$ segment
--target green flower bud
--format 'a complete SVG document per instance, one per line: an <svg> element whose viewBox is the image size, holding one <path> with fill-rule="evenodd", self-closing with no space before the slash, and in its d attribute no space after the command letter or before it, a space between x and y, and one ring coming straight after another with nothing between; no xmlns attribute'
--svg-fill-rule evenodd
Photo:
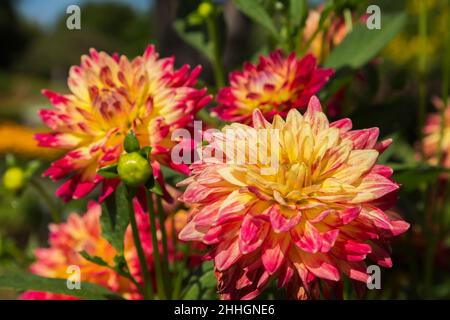
<svg viewBox="0 0 450 320"><path fill-rule="evenodd" d="M7 170L3 176L3 184L4 186L7 190L16 191L22 188L24 184L25 180L25 178L24 171L19 167L12 167L8 169Z"/></svg>
<svg viewBox="0 0 450 320"><path fill-rule="evenodd" d="M213 6L211 3L207 2L202 2L198 7L197 11L201 17L206 18L210 16L213 10Z"/></svg>
<svg viewBox="0 0 450 320"><path fill-rule="evenodd" d="M275 9L279 11L282 11L284 8L284 6L282 2L278 1L275 3Z"/></svg>
<svg viewBox="0 0 450 320"><path fill-rule="evenodd" d="M132 153L130 152L138 151L140 148L139 142L137 138L136 137L135 133L131 131L132 132L128 133L124 140L124 148L127 153Z"/></svg>
<svg viewBox="0 0 450 320"><path fill-rule="evenodd" d="M118 163L117 170L119 176L124 183L130 186L136 187L145 184L150 177L152 173L151 167L148 161L137 152L133 152L131 153L123 154L120 158Z"/></svg>

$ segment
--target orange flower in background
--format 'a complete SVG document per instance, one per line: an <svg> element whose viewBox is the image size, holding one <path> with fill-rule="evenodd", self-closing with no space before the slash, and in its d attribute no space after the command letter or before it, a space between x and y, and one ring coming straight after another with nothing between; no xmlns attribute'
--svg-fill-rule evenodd
<svg viewBox="0 0 450 320"><path fill-rule="evenodd" d="M213 109L213 113L225 121L235 121L247 124L251 123L252 112L258 108L269 121L277 114L284 117L291 108L305 108L310 98L322 88L334 72L330 69L323 69L318 67L314 56L308 55L298 60L294 52L285 58L280 50L272 52L268 57L261 56L258 65L246 63L243 71L234 71L229 75L230 86L220 89L217 98L219 105Z"/></svg>
<svg viewBox="0 0 450 320"><path fill-rule="evenodd" d="M251 299L261 293L271 280L278 279L278 286L287 288L288 296L299 299L320 297L319 282L324 294L331 294L331 289L338 289L344 274L354 281L367 282L366 258L383 267L392 267L388 239L406 231L410 226L390 209L395 203L398 186L391 178L393 172L389 167L375 164L380 153L392 143L388 140L377 143L379 128L352 130L352 122L347 118L329 124L317 98L312 97L304 116L296 110L290 110L285 121L277 114L270 124L257 109L253 115L253 127L235 123L223 128L222 132L211 135L209 143L203 150L214 149L216 153L206 152L203 161L191 165L191 176L180 184L188 186L181 199L193 207L188 223L179 235L181 240L201 242L212 247L207 257L214 261L222 299ZM223 161L216 155L222 153L226 159L236 159L237 154L243 156L243 161ZM266 138L256 139L259 130L270 130Z"/></svg>
<svg viewBox="0 0 450 320"><path fill-rule="evenodd" d="M324 9L324 6L320 5L316 10L309 10L304 29L302 43L306 44L306 43L310 42L310 44L308 52L317 57L320 62L324 61L334 47L340 44L351 30L347 26L343 17L341 16L337 16L332 11L324 23L329 25L327 28L323 28L327 31L321 31L315 34L320 25L320 19ZM354 15L352 16L353 23L357 23L357 20ZM359 20L365 21L366 17L365 15Z"/></svg>
<svg viewBox="0 0 450 320"><path fill-rule="evenodd" d="M192 121L197 111L210 101L210 97L205 95L206 89L198 90L193 88L201 68L197 67L191 71L186 64L178 70L174 69L174 58L159 59L153 46L149 46L143 55L129 61L127 57L115 55L111 56L104 52L98 52L92 49L89 56L82 56L80 66L72 66L67 83L72 94L62 95L47 90L43 92L50 100L55 109L41 109L40 114L43 121L53 132L40 134L36 136L40 146L56 148L67 152L62 158L54 162L44 174L55 180L69 177L56 193L66 200L80 198L91 192L100 181L104 183L101 201L114 190L117 180L105 180L96 173L97 169L115 163L123 151L123 141L130 129L134 130L141 146L152 146L151 158L155 176L163 186L159 163L166 165L187 174L187 166L173 164L170 158L170 148L176 143L170 140L171 133L174 129L188 126Z"/></svg>
<svg viewBox="0 0 450 320"><path fill-rule="evenodd" d="M439 165L439 158L440 151L442 148L442 163L444 167L450 168L450 102L445 106L443 101L435 96L433 102L438 112L429 115L424 128L423 149L426 160L433 165ZM441 111L443 115L443 119L441 116Z"/></svg>
<svg viewBox="0 0 450 320"><path fill-rule="evenodd" d="M114 265L114 259L116 251L101 235L101 227L100 223L101 207L98 203L90 202L88 210L82 217L74 213L68 216L67 222L59 225L55 224L50 224L49 248L40 248L35 251L37 261L32 264L30 268L31 273L50 278L67 278L67 268L72 265L78 266L80 270L81 281L94 283L103 286L127 299L142 299L141 294L130 280L123 277L116 272L106 267L100 266L84 259L78 252L85 250L92 256L99 256L110 265ZM141 243L146 257L150 273L154 276L153 252L149 220L148 216L141 206L139 201L135 200L134 205ZM138 256L134 244L131 227L126 230L124 245L124 255L129 267L131 275L142 285L143 281ZM166 219L165 227L168 235L169 262L175 259L183 259L182 253L175 255L172 239L172 232L179 232L186 222L186 216L181 213ZM28 291L21 295L21 299L47 300L64 299L77 299L72 296L35 291ZM176 219L175 230L172 225L174 217ZM193 256L193 261L199 261L198 257Z"/></svg>
<svg viewBox="0 0 450 320"><path fill-rule="evenodd" d="M0 154L12 153L16 155L32 159L38 158L43 159L54 159L58 156L58 151L53 149L39 147L34 137L36 130L30 128L19 124L6 122L0 124Z"/></svg>

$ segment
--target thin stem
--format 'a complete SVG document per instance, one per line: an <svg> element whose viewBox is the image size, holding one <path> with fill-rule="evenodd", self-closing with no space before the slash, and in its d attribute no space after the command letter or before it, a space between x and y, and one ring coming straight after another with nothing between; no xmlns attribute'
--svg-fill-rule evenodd
<svg viewBox="0 0 450 320"><path fill-rule="evenodd" d="M444 185L443 194L439 193L439 182L435 185L436 191L435 196L431 199L435 209L434 215L430 217L430 229L428 233L431 234L428 240L428 244L426 252L425 267L425 286L427 297L428 299L432 289L434 270L434 264L436 253L436 247L440 238L442 225L439 222L439 217L444 216L445 202L448 188ZM450 67L449 52L449 42L448 21L445 19L445 28L444 41L445 43L444 50L442 82L442 100L443 104L440 111L440 131L438 155L438 165L442 167L445 159L445 152L443 149L443 145L445 125L445 113L448 101ZM440 200L440 196L444 196ZM447 5L445 10L448 10Z"/></svg>
<svg viewBox="0 0 450 320"><path fill-rule="evenodd" d="M285 21L286 28L286 32L287 40L286 38L287 51L290 52L293 50L295 43L295 37L292 36L292 24L291 20L289 16L289 12L287 12L285 16L286 23Z"/></svg>
<svg viewBox="0 0 450 320"><path fill-rule="evenodd" d="M30 183L42 198L45 202L47 205L53 221L57 223L61 221L61 216L60 212L50 196L43 186L38 182L34 179L30 179Z"/></svg>
<svg viewBox="0 0 450 320"><path fill-rule="evenodd" d="M419 141L422 141L423 135L423 128L425 119L426 107L426 79L427 57L427 9L424 0L416 0L419 1L419 8L420 9L419 18L418 32L420 41L420 48L419 53L418 60L419 88L419 98L418 121L418 125ZM421 149L422 159L424 155L423 153L424 151L422 146Z"/></svg>
<svg viewBox="0 0 450 320"><path fill-rule="evenodd" d="M450 33L448 30L449 26L448 19L444 19L444 28L445 32L444 39L444 49L442 66L442 79L443 77L442 86L442 99L443 105L440 111L440 130L439 147L439 151L438 160L439 166L443 166L445 158L445 153L443 144L444 140L445 127L446 123L445 114L448 103L448 99L450 82ZM444 4L447 15L448 17L448 6Z"/></svg>
<svg viewBox="0 0 450 320"><path fill-rule="evenodd" d="M178 247L179 243L178 242L178 238L175 221L175 213L173 213L172 216L171 230L172 234L173 249L175 253L178 252ZM176 262L176 259L174 259L174 266Z"/></svg>
<svg viewBox="0 0 450 320"><path fill-rule="evenodd" d="M217 89L223 87L225 84L225 78L222 63L222 57L220 48L219 43L219 38L217 25L216 16L211 14L206 20L206 24L208 36L213 47L213 54L214 58L212 62L213 69L215 80L215 84Z"/></svg>
<svg viewBox="0 0 450 320"><path fill-rule="evenodd" d="M185 246L184 251L183 249L184 254L182 262L179 263L179 267L177 270L177 274L174 283L173 297L174 299L178 299L180 298L181 288L184 272L186 269L187 264L190 253L190 248L189 246Z"/></svg>
<svg viewBox="0 0 450 320"><path fill-rule="evenodd" d="M130 220L134 242L138 256L139 261L142 275L143 275L144 284L143 293L144 299L148 300L153 298L152 284L144 252L142 247L141 242L139 235L139 231L137 226L136 219L133 207L132 200L129 196L127 196L129 208L128 213L129 211Z"/></svg>
<svg viewBox="0 0 450 320"><path fill-rule="evenodd" d="M163 250L163 257L162 261L163 273L165 284L165 286L168 290L168 296L170 297L171 290L171 286L169 272L169 265L168 250L167 235L165 227L165 221L164 210L162 205L162 201L160 196L157 196L157 203L159 223L160 223L161 238Z"/></svg>
<svg viewBox="0 0 450 320"><path fill-rule="evenodd" d="M162 270L161 259L159 251L158 239L157 235L156 218L154 208L153 200L151 192L146 188L146 192L147 204L150 221L150 225L152 240L153 255L155 272L156 274L157 289L157 293L160 299L165 299L167 295L166 294L166 289L164 283Z"/></svg>
<svg viewBox="0 0 450 320"><path fill-rule="evenodd" d="M429 240L428 241L426 252L425 261L425 294L427 295L424 297L429 299L433 297L430 297L433 282L434 266L435 257L436 251L436 246L438 241L438 237L436 232L433 232Z"/></svg>

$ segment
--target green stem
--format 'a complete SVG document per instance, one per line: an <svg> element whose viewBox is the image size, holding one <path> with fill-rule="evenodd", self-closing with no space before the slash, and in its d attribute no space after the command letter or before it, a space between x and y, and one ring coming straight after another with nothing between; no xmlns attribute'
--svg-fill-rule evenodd
<svg viewBox="0 0 450 320"><path fill-rule="evenodd" d="M425 287L427 298L431 298L430 295L433 283L434 268L434 264L438 243L440 238L442 225L439 220L440 217L444 216L445 204L448 189L444 184L443 194L441 194L442 198L440 200L439 183L436 183L436 193L432 200L435 208L434 213L430 220L431 227L428 233L430 235L427 246L425 264ZM444 39L445 44L444 49L443 69L442 94L442 99L443 105L440 111L440 131L438 155L438 165L443 166L445 152L443 146L445 123L445 113L448 101L450 69L449 50L449 41L448 22L446 19L444 30L445 30ZM425 5L422 5L421 10L424 10ZM448 10L448 6L445 6L445 10Z"/></svg>
<svg viewBox="0 0 450 320"><path fill-rule="evenodd" d="M419 53L418 60L419 88L419 100L418 119L418 123L419 141L422 141L423 135L423 128L425 120L426 106L426 79L427 57L427 9L424 0L418 0L420 9L419 18L418 32L420 41L420 48ZM423 148L420 149L423 158L424 152Z"/></svg>
<svg viewBox="0 0 450 320"><path fill-rule="evenodd" d="M50 196L43 186L38 182L34 179L30 179L30 183L45 202L47 205L53 221L57 223L61 221L61 217L60 212Z"/></svg>
<svg viewBox="0 0 450 320"><path fill-rule="evenodd" d="M352 32L353 28L353 20L352 13L349 9L345 9L344 12L344 19L346 27L348 33Z"/></svg>
<svg viewBox="0 0 450 320"><path fill-rule="evenodd" d="M173 295L174 299L178 299L180 298L181 288L184 272L186 269L187 264L190 253L190 247L186 245L183 251L184 253L183 260L180 264L179 262L179 267L177 270L176 277L174 282L174 286Z"/></svg>
<svg viewBox="0 0 450 320"><path fill-rule="evenodd" d="M284 41L286 41L287 51L290 52L292 51L295 45L295 38L292 34L292 25L291 20L289 16L289 13L287 13L285 17L286 21L286 24L285 22L287 32L286 33L287 39Z"/></svg>
<svg viewBox="0 0 450 320"><path fill-rule="evenodd" d="M157 290L157 294L160 299L166 299L167 295L166 294L166 289L164 283L163 275L162 270L161 259L159 249L157 233L156 220L152 195L152 194L146 187L146 192L147 204L150 221L150 225L152 240L153 255L155 272L156 274Z"/></svg>
<svg viewBox="0 0 450 320"><path fill-rule="evenodd" d="M171 287L169 271L169 263L168 250L167 235L165 227L165 217L161 197L157 195L157 200L158 216L160 224L161 238L163 249L163 257L162 262L164 282L165 282L165 286L168 290L168 297L172 296L171 295Z"/></svg>
<svg viewBox="0 0 450 320"><path fill-rule="evenodd" d="M449 26L448 19L444 19L444 28L445 32L444 39L444 48L442 68L442 79L443 77L442 86L442 98L443 106L440 111L440 128L439 149L438 162L441 167L445 159L445 155L443 143L446 123L445 114L446 108L448 104L448 100L450 80L450 33L448 30ZM448 6L444 4L446 12L448 17Z"/></svg>
<svg viewBox="0 0 450 320"><path fill-rule="evenodd" d="M436 247L438 242L438 232L431 230L427 231L432 234L429 237L426 250L425 263L425 298L431 299L430 295L432 291L434 268L434 264L436 251Z"/></svg>
<svg viewBox="0 0 450 320"><path fill-rule="evenodd" d="M172 219L171 228L172 236L173 248L174 252L178 252L178 244L179 246L178 240L178 236L176 228L175 217L175 213L172 214ZM174 259L174 264L176 263L176 259Z"/></svg>
<svg viewBox="0 0 450 320"><path fill-rule="evenodd" d="M148 300L153 298L152 285L151 279L144 252L142 247L138 229L137 224L132 202L132 198L127 195L128 203L128 209L134 242L138 256L139 261L142 275L143 275L144 284L143 293L144 299Z"/></svg>
<svg viewBox="0 0 450 320"><path fill-rule="evenodd" d="M215 80L216 89L222 88L225 84L225 78L222 63L222 57L220 48L219 43L219 38L217 24L215 15L210 15L206 20L206 24L208 36L213 47L213 54L214 58L212 62L213 69Z"/></svg>

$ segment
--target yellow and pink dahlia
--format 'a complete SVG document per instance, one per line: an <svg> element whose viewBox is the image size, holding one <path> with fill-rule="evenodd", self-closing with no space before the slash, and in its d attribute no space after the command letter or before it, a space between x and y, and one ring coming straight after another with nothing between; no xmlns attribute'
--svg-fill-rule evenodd
<svg viewBox="0 0 450 320"><path fill-rule="evenodd" d="M319 296L318 286L324 294L338 288L344 275L356 281L366 282L370 276L366 273L366 258L383 267L392 267L388 239L406 231L410 225L389 209L395 204L398 186L391 178L392 168L376 164L378 156L392 141L387 140L377 143L379 128L353 130L350 118L330 123L321 109L320 103L316 97L312 97L303 116L298 110L290 110L285 121L277 114L270 124L257 109L253 114L253 126L234 123L209 136L210 144L203 147L203 159L191 166L191 176L180 184L188 186L180 199L193 206L187 225L179 235L181 240L202 242L212 247L207 256L214 261L221 297L225 299L251 299L258 295L272 280L278 279L278 287L286 287L290 298L314 298Z"/></svg>
<svg viewBox="0 0 450 320"><path fill-rule="evenodd" d="M438 112L430 114L424 128L423 149L426 160L433 165L439 165L439 156L441 153L442 159L442 165L447 168L450 168L450 103L445 106L443 100L434 97L433 102ZM441 111L443 116L441 118Z"/></svg>
<svg viewBox="0 0 450 320"><path fill-rule="evenodd" d="M201 69L199 65L191 71L188 65L175 70L173 57L159 59L153 46L149 46L142 55L130 61L127 57L115 55L111 56L104 52L98 52L92 48L89 55L82 56L80 66L74 66L70 69L68 84L71 94L63 95L47 90L42 91L50 100L55 109L40 110L40 117L53 132L38 134L36 138L41 146L56 148L66 153L62 158L54 162L44 174L55 180L65 177L69 178L59 189L57 194L65 199L80 198L91 192L99 182L104 182L102 199L113 191L116 184L114 180L105 180L97 174L97 169L115 163L123 151L123 140L130 129L134 130L141 146L152 146L151 158L156 177L160 178L159 165L161 163L186 173L188 168L172 163L169 150L175 144L170 139L170 133L177 128L188 126L198 110L210 102L210 97L205 95L206 89L198 90L193 87Z"/></svg>
<svg viewBox="0 0 450 320"><path fill-rule="evenodd" d="M65 279L69 276L68 271L70 266L76 266L80 268L80 280L97 284L117 293L126 299L142 299L142 296L132 281L120 275L115 271L103 266L95 264L83 258L78 252L85 251L91 255L100 257L110 265L114 266L114 258L117 252L114 247L101 236L101 226L100 221L101 207L98 203L92 202L88 206L88 210L82 217L75 213L69 215L67 222L60 224L50 224L49 248L39 248L35 250L36 261L30 267L31 272L38 275L51 278L61 278ZM148 214L142 208L139 201L135 200L134 206L140 239L151 275L154 277L154 270L153 251ZM124 256L129 267L130 273L141 285L143 280L137 252L135 248L131 227L125 232L124 247ZM27 291L21 295L20 299L43 300L77 299L73 296L37 291ZM172 239L172 230L179 231L187 223L184 215L177 214L167 219L165 227L168 233L168 239ZM184 257L175 254L173 243L168 240L169 260L181 259ZM172 219L177 219L173 230ZM194 261L198 261L198 257L193 257Z"/></svg>
<svg viewBox="0 0 450 320"><path fill-rule="evenodd" d="M235 121L247 124L251 123L252 112L258 108L269 121L277 114L285 117L289 110L295 108L305 108L309 100L328 80L333 73L332 69L324 69L317 66L315 57L309 54L299 60L293 52L286 57L278 50L273 52L267 57L261 56L258 65L246 63L243 71L232 72L229 77L230 86L220 89L217 98L219 105L212 110L220 119L227 121Z"/></svg>

